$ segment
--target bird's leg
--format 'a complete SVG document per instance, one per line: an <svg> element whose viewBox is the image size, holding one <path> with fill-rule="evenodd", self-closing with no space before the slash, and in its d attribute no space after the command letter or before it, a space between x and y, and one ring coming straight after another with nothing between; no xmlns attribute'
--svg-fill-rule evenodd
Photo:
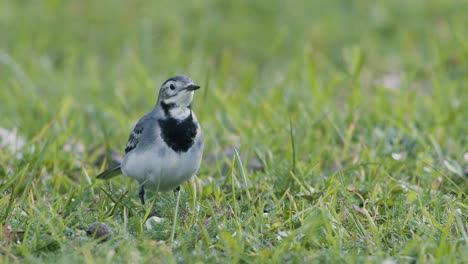
<svg viewBox="0 0 468 264"><path fill-rule="evenodd" d="M173 190L175 195L176 194L180 191L180 188L181 190L180 186L178 186Z"/></svg>
<svg viewBox="0 0 468 264"><path fill-rule="evenodd" d="M144 197L145 193L144 188L144 184L140 184L139 186L139 190L138 192L140 200L143 206L145 203Z"/></svg>

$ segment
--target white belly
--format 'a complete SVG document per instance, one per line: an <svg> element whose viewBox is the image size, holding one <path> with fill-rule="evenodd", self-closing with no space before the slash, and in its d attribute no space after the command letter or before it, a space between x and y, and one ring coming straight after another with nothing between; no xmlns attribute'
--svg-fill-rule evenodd
<svg viewBox="0 0 468 264"><path fill-rule="evenodd" d="M194 147L185 153L177 153L166 147L164 150L150 149L143 151L130 153L127 155L122 163L122 170L124 175L136 179L146 188L158 191L167 191L175 189L175 188L191 178L198 171L202 157L202 149L197 151L196 152Z"/></svg>

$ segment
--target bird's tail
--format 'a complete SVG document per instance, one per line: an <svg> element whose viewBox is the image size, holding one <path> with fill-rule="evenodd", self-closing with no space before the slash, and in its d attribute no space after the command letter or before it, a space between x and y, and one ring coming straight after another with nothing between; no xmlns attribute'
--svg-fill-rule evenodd
<svg viewBox="0 0 468 264"><path fill-rule="evenodd" d="M121 174L121 165L119 164L111 168L107 170L106 170L97 176L98 179L102 179L106 180L114 177Z"/></svg>

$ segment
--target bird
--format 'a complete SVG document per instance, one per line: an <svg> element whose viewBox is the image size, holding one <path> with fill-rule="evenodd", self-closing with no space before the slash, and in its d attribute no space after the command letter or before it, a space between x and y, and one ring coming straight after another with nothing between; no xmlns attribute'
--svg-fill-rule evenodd
<svg viewBox="0 0 468 264"><path fill-rule="evenodd" d="M195 84L192 79L186 76L175 76L166 80L161 86L155 107L138 121L128 139L125 149L125 154L121 162L99 174L96 178L106 180L122 174L128 177L135 179L139 182L138 193L142 205L145 205L145 189L162 192L173 190L177 193L180 189L180 185L189 180L198 170L202 160L204 144L204 136L199 123L192 109L192 104L195 91L201 87Z"/></svg>

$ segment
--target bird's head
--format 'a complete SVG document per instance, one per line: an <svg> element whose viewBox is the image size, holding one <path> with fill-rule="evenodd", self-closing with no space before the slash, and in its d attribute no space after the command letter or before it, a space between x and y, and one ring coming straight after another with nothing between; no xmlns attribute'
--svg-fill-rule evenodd
<svg viewBox="0 0 468 264"><path fill-rule="evenodd" d="M176 107L189 107L191 104L193 99L194 91L201 87L198 85L194 84L193 80L188 77L184 76L177 76L170 78L163 83L160 89L158 103L168 105L172 105Z"/></svg>

